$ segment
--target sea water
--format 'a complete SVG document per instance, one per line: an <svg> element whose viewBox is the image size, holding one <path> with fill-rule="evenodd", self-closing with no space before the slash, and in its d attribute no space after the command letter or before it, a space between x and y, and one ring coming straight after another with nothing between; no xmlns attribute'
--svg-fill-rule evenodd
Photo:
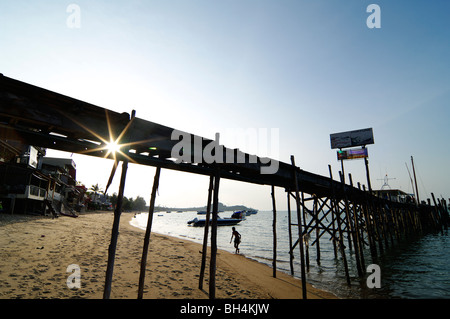
<svg viewBox="0 0 450 319"><path fill-rule="evenodd" d="M377 263L380 267L381 288L367 288L367 276L371 274L364 269L364 278L358 277L356 264L353 252L346 248L347 258L351 282L350 287L347 283L342 259L339 253L335 259L333 246L328 234L323 235L320 239L320 265L317 260L316 246L311 244L315 241L315 230L308 241L309 265L306 274L306 281L319 289L327 290L342 298L450 298L450 274L448 261L450 260L450 237L447 231L443 233L436 233L406 240L399 243L395 242L393 247L385 250L384 254L375 261L371 261L369 248L365 249L364 254L366 267L372 263ZM243 221L234 226L241 235L240 253L246 257L259 261L272 267L273 251L273 233L272 229L273 215L272 211L259 211L257 215L250 215ZM170 213L160 212L154 214L152 231L158 233L185 239L199 243L203 243L204 227L196 227L188 226L187 222L195 218L204 219L206 215L197 215L197 212ZM277 269L290 274L288 223L288 213L284 211L277 211ZM217 233L218 248L234 253L234 245L230 241L232 233L231 226L219 226ZM145 229L147 223L148 213L136 214L130 223L134 226ZM301 277L299 246L294 249L294 277ZM293 225L292 231L294 243L298 237L298 229ZM218 215L224 217L230 217L233 212L223 212ZM291 223L296 223L294 215Z"/></svg>

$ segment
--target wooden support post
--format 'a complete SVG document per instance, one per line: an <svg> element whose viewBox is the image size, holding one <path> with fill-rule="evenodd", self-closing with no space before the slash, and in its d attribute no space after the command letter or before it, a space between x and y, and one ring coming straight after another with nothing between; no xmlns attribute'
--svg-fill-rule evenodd
<svg viewBox="0 0 450 319"><path fill-rule="evenodd" d="M199 289L202 290L203 288L203 284L204 274L206 266L207 245L208 237L209 227L211 211L211 203L212 193L214 185L214 176L210 176L210 180L208 192L207 206L207 210L205 224L203 243L202 252L202 257L200 273L199 278Z"/></svg>
<svg viewBox="0 0 450 319"><path fill-rule="evenodd" d="M345 249L343 241L343 234L341 226L340 210L339 209L337 200L335 194L334 183L332 173L330 165L329 167L330 179L332 191L332 197L335 204L337 215L336 213L339 236L339 247L343 261L344 265L344 270L346 275L347 283L349 286L351 283L349 274L347 261L345 253Z"/></svg>
<svg viewBox="0 0 450 319"><path fill-rule="evenodd" d="M447 203L445 199L442 199L443 205L443 225L445 230L448 230L448 214Z"/></svg>
<svg viewBox="0 0 450 319"><path fill-rule="evenodd" d="M215 299L215 284L216 268L217 246L217 226L218 204L219 189L220 175L220 171L218 168L215 175L214 183L213 204L212 218L211 233L211 247L210 268L209 291L209 299Z"/></svg>
<svg viewBox="0 0 450 319"><path fill-rule="evenodd" d="M403 232L406 239L410 238L409 237L408 218L409 211L409 208L404 208L402 214L402 220Z"/></svg>
<svg viewBox="0 0 450 319"><path fill-rule="evenodd" d="M334 204L334 199L330 199L331 204L332 218L332 235L333 233L332 239L333 245L334 257L337 258L337 248L336 237L337 239L336 232L337 234L336 227L336 223L335 225L336 218L336 214Z"/></svg>
<svg viewBox="0 0 450 319"><path fill-rule="evenodd" d="M433 204L434 204L433 208L430 209L428 214L429 223L433 226L431 227L436 227L436 223L435 216L437 208L437 206L435 198L433 193L432 192Z"/></svg>
<svg viewBox="0 0 450 319"><path fill-rule="evenodd" d="M369 166L367 157L364 157L365 166L366 170L366 175L368 186L370 196L371 194L372 196L372 190L370 176L369 170ZM365 148L365 146L362 147Z"/></svg>
<svg viewBox="0 0 450 319"><path fill-rule="evenodd" d="M342 189L344 196L344 202L345 208L344 206L345 219L347 224L347 228L348 234L347 239L350 252L353 249L352 244L351 235L352 231L352 227L351 220L349 216L350 215L349 210L349 205L345 188L345 181L344 174L340 171L340 176L342 185Z"/></svg>
<svg viewBox="0 0 450 319"><path fill-rule="evenodd" d="M384 251L382 243L383 236L382 234L381 227L379 219L378 205L378 201L375 199L369 193L370 203L369 212L369 216L372 218L373 228L374 241L377 241L378 243L380 254L384 254Z"/></svg>
<svg viewBox="0 0 450 319"><path fill-rule="evenodd" d="M392 207L387 204L386 214L387 227L391 241L391 246L394 246L394 242L395 224L393 216L394 212L394 211L393 207Z"/></svg>
<svg viewBox="0 0 450 319"><path fill-rule="evenodd" d="M116 250L119 231L120 218L122 210L122 205L124 193L125 184L126 176L128 165L128 161L124 160L122 164L122 168L120 184L116 207L114 213L114 217L110 243L108 251L108 257L106 274L105 279L105 284L104 288L103 299L109 299L110 297L115 257Z"/></svg>
<svg viewBox="0 0 450 319"><path fill-rule="evenodd" d="M428 206L429 206L427 211L426 218L426 222L427 220L426 226L429 228L432 223L434 226L434 210L432 204L431 206L431 202L430 198L427 198Z"/></svg>
<svg viewBox="0 0 450 319"><path fill-rule="evenodd" d="M392 216L393 226L397 242L397 243L400 241L399 228L398 214L399 210L400 209L396 208L391 210Z"/></svg>
<svg viewBox="0 0 450 319"><path fill-rule="evenodd" d="M379 199L379 211L380 215L382 232L385 243L386 250L387 249L389 249L388 236L388 229L386 219L386 214L384 204L384 200Z"/></svg>
<svg viewBox="0 0 450 319"><path fill-rule="evenodd" d="M273 209L273 222L272 226L273 230L273 259L272 263L273 267L273 277L276 278L276 269L277 265L276 261L277 257L277 251L276 224L276 209L275 192L273 184L271 187L271 193Z"/></svg>
<svg viewBox="0 0 450 319"><path fill-rule="evenodd" d="M161 168L157 166L154 179L150 202L148 214L148 219L144 238L144 242L142 256L141 261L139 282L138 293L138 300L143 298L144 285L147 260L148 251L152 225L155 203L156 195L157 190L159 186L159 180Z"/></svg>
<svg viewBox="0 0 450 319"><path fill-rule="evenodd" d="M301 269L302 291L302 295L303 299L307 299L306 280L305 264L305 260L303 246L303 238L302 221L300 209L300 202L299 189L297 173L297 168L295 164L295 159L293 155L291 155L291 161L293 168L294 179L296 196L297 218L298 229L299 237L299 242L301 261Z"/></svg>
<svg viewBox="0 0 450 319"><path fill-rule="evenodd" d="M384 253L383 242L382 244L383 238L383 232L382 225L380 221L380 213L379 208L378 201L376 201L373 208L373 214L375 225L376 230L377 229L378 244L379 246L380 254L382 254Z"/></svg>
<svg viewBox="0 0 450 319"><path fill-rule="evenodd" d="M342 175L344 179L343 183L344 182L345 185L345 175L344 175L345 173L344 168L343 159L341 159L341 169ZM343 150L341 149L340 149L341 151Z"/></svg>
<svg viewBox="0 0 450 319"><path fill-rule="evenodd" d="M336 229L335 225L336 215L334 207L334 192L333 195L330 199L332 216L332 226L333 236L332 240L333 244L333 249L335 258L337 258L337 252L336 239L335 241L336 235ZM331 165L328 165L329 170L331 173ZM330 180L330 188L332 187L331 182L332 184L332 180Z"/></svg>
<svg viewBox="0 0 450 319"><path fill-rule="evenodd" d="M319 240L320 236L319 225L318 211L317 206L317 202L318 200L316 195L314 195L314 201L313 208L314 216L316 223L316 244L315 242L316 248L316 261L319 266L320 266L320 247Z"/></svg>
<svg viewBox="0 0 450 319"><path fill-rule="evenodd" d="M419 206L414 213L414 221L416 229L416 230L419 234L422 230L420 219L420 212L422 208Z"/></svg>
<svg viewBox="0 0 450 319"><path fill-rule="evenodd" d="M402 209L398 207L395 213L396 227L397 238L397 242L400 242L402 238L401 235L402 228L401 223L401 219Z"/></svg>
<svg viewBox="0 0 450 319"><path fill-rule="evenodd" d="M290 198L291 194L289 190L287 190L287 198L288 218L288 225L289 243L289 247L290 251L289 252L290 266L290 270L292 277L294 274L294 266L293 261L294 257L292 243L292 228L291 230L292 225L290 201Z"/></svg>
<svg viewBox="0 0 450 319"><path fill-rule="evenodd" d="M355 256L357 264L357 269L359 277L363 277L364 274L362 269L364 269L363 253L359 236L359 232L357 215L356 204L354 201L352 206L353 212L353 222L354 224L352 228L352 235L354 243L355 251ZM353 187L353 183L351 174L349 174L350 185Z"/></svg>
<svg viewBox="0 0 450 319"><path fill-rule="evenodd" d="M373 261L377 260L377 254L375 240L374 230L372 220L373 222L373 219L370 213L370 209L367 193L364 185L363 184L364 198L365 204L363 209L363 213L366 225L367 230L367 234L370 248L372 260ZM360 185L358 182L358 186L360 187Z"/></svg>
<svg viewBox="0 0 450 319"><path fill-rule="evenodd" d="M444 199L440 200L438 198L440 214L438 214L439 229L441 230L441 234L443 234L444 226L444 213L446 212L446 208Z"/></svg>
<svg viewBox="0 0 450 319"><path fill-rule="evenodd" d="M403 216L405 214L405 210L404 208L400 208L399 211L399 213L397 217L398 221L398 226L399 234L404 235L405 235L405 222Z"/></svg>
<svg viewBox="0 0 450 319"><path fill-rule="evenodd" d="M304 194L302 191L301 196L301 203L303 207L302 210L303 220L305 224L305 227L304 232L306 235L307 236L303 236L303 240L305 247L304 246L305 252L305 258L307 270L309 272L310 263L309 254L309 239L308 228L306 220L305 205Z"/></svg>
<svg viewBox="0 0 450 319"><path fill-rule="evenodd" d="M432 214L433 218L434 216L435 229L437 229L441 228L439 214L440 208L440 204L438 203L437 202L435 198L434 193L431 193L435 208L433 213Z"/></svg>

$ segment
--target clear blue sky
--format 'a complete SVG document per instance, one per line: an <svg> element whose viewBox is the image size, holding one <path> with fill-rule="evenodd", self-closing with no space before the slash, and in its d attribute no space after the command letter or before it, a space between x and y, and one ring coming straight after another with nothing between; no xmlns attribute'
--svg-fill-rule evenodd
<svg viewBox="0 0 450 319"><path fill-rule="evenodd" d="M335 151L330 149L329 133L373 127L375 144L369 146L369 159L373 189L380 188L385 174L394 179L389 181L391 187L413 192L405 165L414 155L421 199L433 192L439 197L450 198L450 104L450 2L446 0L397 1L359 0L333 1L273 1L253 0L205 1L201 0L159 1L23 1L0 1L0 72L5 75L120 112L130 112L135 109L138 117L210 138L231 128L278 128L280 133L279 153L275 158L288 163L290 155L295 155L297 166L312 172L328 176L328 164L332 165L335 177L340 168ZM177 207L204 205L206 201L208 178L163 170L157 204ZM220 200L226 204L244 204L261 209L271 209L270 186L257 186L222 180ZM79 179L88 186L98 183L104 188L113 162L74 154ZM131 165L125 191L128 197L142 196L148 201L155 168ZM381 7L381 29L368 29L366 7L373 2ZM351 172L354 180L366 184L364 161L345 162L346 172ZM65 11L72 2L80 8L80 28L69 28L66 20L72 14ZM286 207L284 190L278 192L279 210ZM118 191L118 175L109 192ZM49 152L57 157L71 155ZM225 144L229 147L245 147Z"/></svg>

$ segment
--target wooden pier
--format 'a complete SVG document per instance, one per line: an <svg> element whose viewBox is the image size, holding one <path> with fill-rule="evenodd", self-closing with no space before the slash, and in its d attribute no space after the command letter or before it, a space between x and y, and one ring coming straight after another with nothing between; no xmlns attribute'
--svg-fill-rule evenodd
<svg viewBox="0 0 450 319"><path fill-rule="evenodd" d="M286 192L289 221L290 265L291 273L294 274L294 250L299 249L302 280L305 284L309 262L309 249L316 249L316 263L320 263L320 239L332 240L335 257L342 259L348 284L351 276L364 277L368 257L363 254L368 247L373 261L386 250L408 237L421 235L431 231L441 231L448 226L447 202L443 199L429 198L427 204L401 203L377 197L360 184L354 185L350 174L346 184L342 173L336 181L329 166L329 176L323 176L304 171L295 165L295 159L291 156L291 163L278 162L278 170L273 174L262 174L261 169L267 166L267 159L232 149L223 148L224 160L211 163L195 156L196 149L202 151L213 141L186 133L191 139L191 150L183 148L183 158L191 154L190 161L179 162L179 158L174 158L172 152L179 140L172 139L173 128L137 118L134 113L119 113L16 80L0 74L0 139L5 140L16 140L26 144L115 160L109 181L122 161L121 179L117 205L114 214L104 292L104 298L109 298L111 290L122 200L126 179L128 162L157 167L150 202L149 216L153 214L156 191L158 187L161 169L169 169L209 176L208 201L207 222L211 221L211 243L209 297L215 299L215 291L217 218L220 178L268 186L268 196L272 196L274 223L274 235L276 231L276 205L274 193L277 187ZM142 298L147 259L151 259L148 253L152 222L149 218L143 248L138 298ZM198 287L202 288L206 261L206 249L204 248ZM122 146L120 152L110 152L107 144L117 140ZM348 267L348 258L356 258L357 274L351 274ZM204 243L205 248L208 240L208 227L205 227ZM306 299L306 284L298 296ZM276 240L274 236L274 267L276 267ZM309 244L312 232L315 240Z"/></svg>

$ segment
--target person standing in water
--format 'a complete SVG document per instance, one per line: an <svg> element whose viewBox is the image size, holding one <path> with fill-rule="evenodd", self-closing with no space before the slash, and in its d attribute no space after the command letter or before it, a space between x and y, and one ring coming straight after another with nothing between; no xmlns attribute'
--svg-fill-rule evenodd
<svg viewBox="0 0 450 319"><path fill-rule="evenodd" d="M241 237L240 233L236 231L235 227L232 227L232 235L230 240L230 244L233 239L234 236L234 246L236 250L235 253L238 254L239 252L239 245L241 241Z"/></svg>

